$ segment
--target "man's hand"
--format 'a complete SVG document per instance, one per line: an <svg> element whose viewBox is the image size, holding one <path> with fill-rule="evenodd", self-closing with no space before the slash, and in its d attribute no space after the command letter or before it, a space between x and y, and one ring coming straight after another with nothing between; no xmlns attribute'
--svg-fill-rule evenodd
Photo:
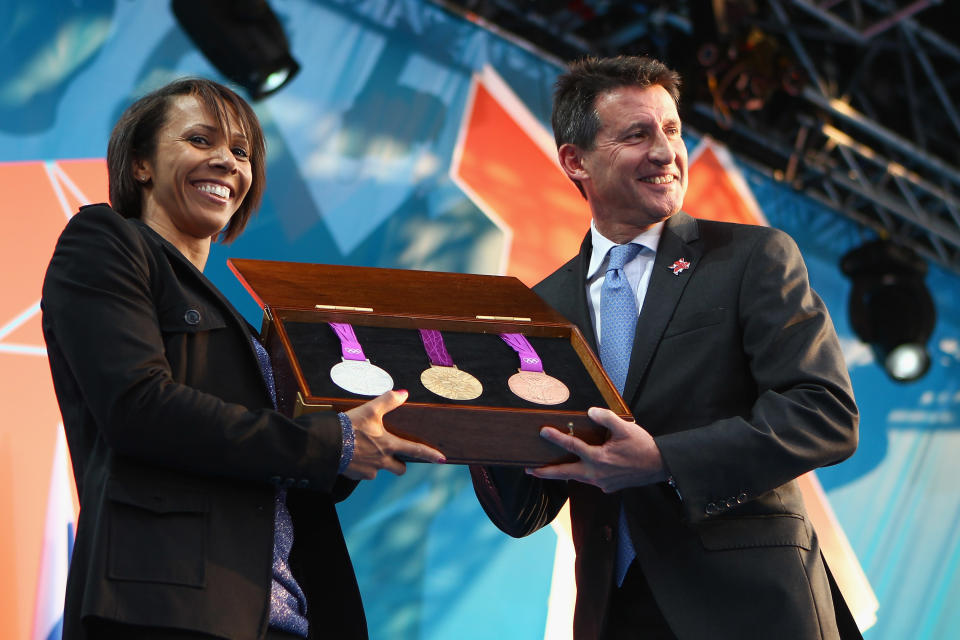
<svg viewBox="0 0 960 640"><path fill-rule="evenodd" d="M551 427L545 427L539 432L542 437L576 455L581 459L577 462L553 465L527 470L528 474L545 479L573 480L597 486L606 493L634 486L642 486L663 481L667 478L660 452L651 435L637 424L623 420L610 410L594 407L588 410L588 416L596 423L607 428L611 433L610 438L600 446L590 445L579 439Z"/></svg>
<svg viewBox="0 0 960 640"><path fill-rule="evenodd" d="M393 435L384 429L382 419L385 414L403 404L409 394L404 390L399 391L389 391L345 413L351 420L355 435L355 446L353 458L342 475L354 480L373 479L379 469L385 469L397 475L402 475L406 469L405 463L395 457L399 455L429 462L442 463L446 461L442 453L426 445L406 440Z"/></svg>

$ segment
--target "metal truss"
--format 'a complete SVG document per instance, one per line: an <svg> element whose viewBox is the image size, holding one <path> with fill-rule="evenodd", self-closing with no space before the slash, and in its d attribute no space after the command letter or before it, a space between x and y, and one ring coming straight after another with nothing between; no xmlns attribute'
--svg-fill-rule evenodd
<svg viewBox="0 0 960 640"><path fill-rule="evenodd" d="M897 7L891 2L793 0L791 5L828 26L827 34L801 30L781 0L769 0L772 13L810 80L800 94L816 111L799 115L793 150L782 178L834 209L960 274L960 172L957 161L960 144L960 117L955 106L960 93L960 48L934 31L914 21L913 16L939 2L919 1ZM810 51L823 48L825 36L841 43L839 48L852 54L849 60L828 60ZM878 81L881 72L884 85L900 88L899 96L888 96L865 83ZM876 104L882 97L897 99L898 105ZM893 68L875 68L882 54L882 65L898 64Z"/></svg>
<svg viewBox="0 0 960 640"><path fill-rule="evenodd" d="M960 74L960 51L956 25L960 23L960 0L702 0L654 1L576 0L435 0L527 41L560 61L588 54L646 53L663 58L682 72L686 85L682 115L691 128L725 142L739 157L881 235L909 247L946 268L960 274Z"/></svg>
<svg viewBox="0 0 960 640"><path fill-rule="evenodd" d="M708 93L695 98L691 110L696 126L728 143L733 150L773 176L849 218L955 272L960 274L960 118L956 106L960 99L960 47L935 30L936 20L918 21L923 12L941 3L928 0L897 4L891 0L768 0L732 27L752 34L753 42L772 40L780 58L790 60L797 68L781 73L778 91L723 90L727 86L748 87L762 66L742 55L707 68ZM739 74L725 84L723 80L727 67ZM768 67L765 86L772 85Z"/></svg>

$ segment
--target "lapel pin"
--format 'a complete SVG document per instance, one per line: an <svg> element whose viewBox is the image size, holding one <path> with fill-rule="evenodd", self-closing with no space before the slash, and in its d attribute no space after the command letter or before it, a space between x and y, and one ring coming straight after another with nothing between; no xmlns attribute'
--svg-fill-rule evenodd
<svg viewBox="0 0 960 640"><path fill-rule="evenodd" d="M690 262L689 262L682 258L676 260L673 264L672 264L667 267L673 271L674 275L678 275L682 272L690 267Z"/></svg>

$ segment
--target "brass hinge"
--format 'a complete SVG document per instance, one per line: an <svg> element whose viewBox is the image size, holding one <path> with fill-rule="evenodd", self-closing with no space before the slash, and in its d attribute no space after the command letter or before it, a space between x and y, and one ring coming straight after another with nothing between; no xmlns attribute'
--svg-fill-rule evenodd
<svg viewBox="0 0 960 640"><path fill-rule="evenodd" d="M314 306L316 309L325 310L348 311L373 312L373 308L348 306L318 304Z"/></svg>
<svg viewBox="0 0 960 640"><path fill-rule="evenodd" d="M484 320L506 321L527 322L532 322L531 318L525 317L492 316L481 315L477 315L475 319Z"/></svg>

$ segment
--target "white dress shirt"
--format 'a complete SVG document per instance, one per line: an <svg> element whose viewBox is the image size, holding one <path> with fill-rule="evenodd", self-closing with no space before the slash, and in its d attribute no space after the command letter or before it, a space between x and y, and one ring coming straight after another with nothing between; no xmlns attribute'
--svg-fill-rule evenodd
<svg viewBox="0 0 960 640"><path fill-rule="evenodd" d="M663 222L659 222L633 238L630 242L644 246L633 260L625 264L624 271L631 288L635 294L639 313L642 309L663 227ZM592 251L587 272L587 297L598 346L601 339L600 313L601 291L609 259L608 254L610 249L617 244L599 233L591 221L591 233Z"/></svg>
<svg viewBox="0 0 960 640"><path fill-rule="evenodd" d="M635 292L638 311L638 316L642 309L652 272L657 250L663 229L663 222L654 225L631 240L632 243L640 244L644 247L634 259L624 265L624 271L631 288ZM591 222L591 235L592 251L587 273L587 296L598 347L601 339L600 313L601 291L609 260L608 251L617 244L597 232L594 222ZM664 467L667 477L666 482L676 493L679 499L684 500L669 469Z"/></svg>

